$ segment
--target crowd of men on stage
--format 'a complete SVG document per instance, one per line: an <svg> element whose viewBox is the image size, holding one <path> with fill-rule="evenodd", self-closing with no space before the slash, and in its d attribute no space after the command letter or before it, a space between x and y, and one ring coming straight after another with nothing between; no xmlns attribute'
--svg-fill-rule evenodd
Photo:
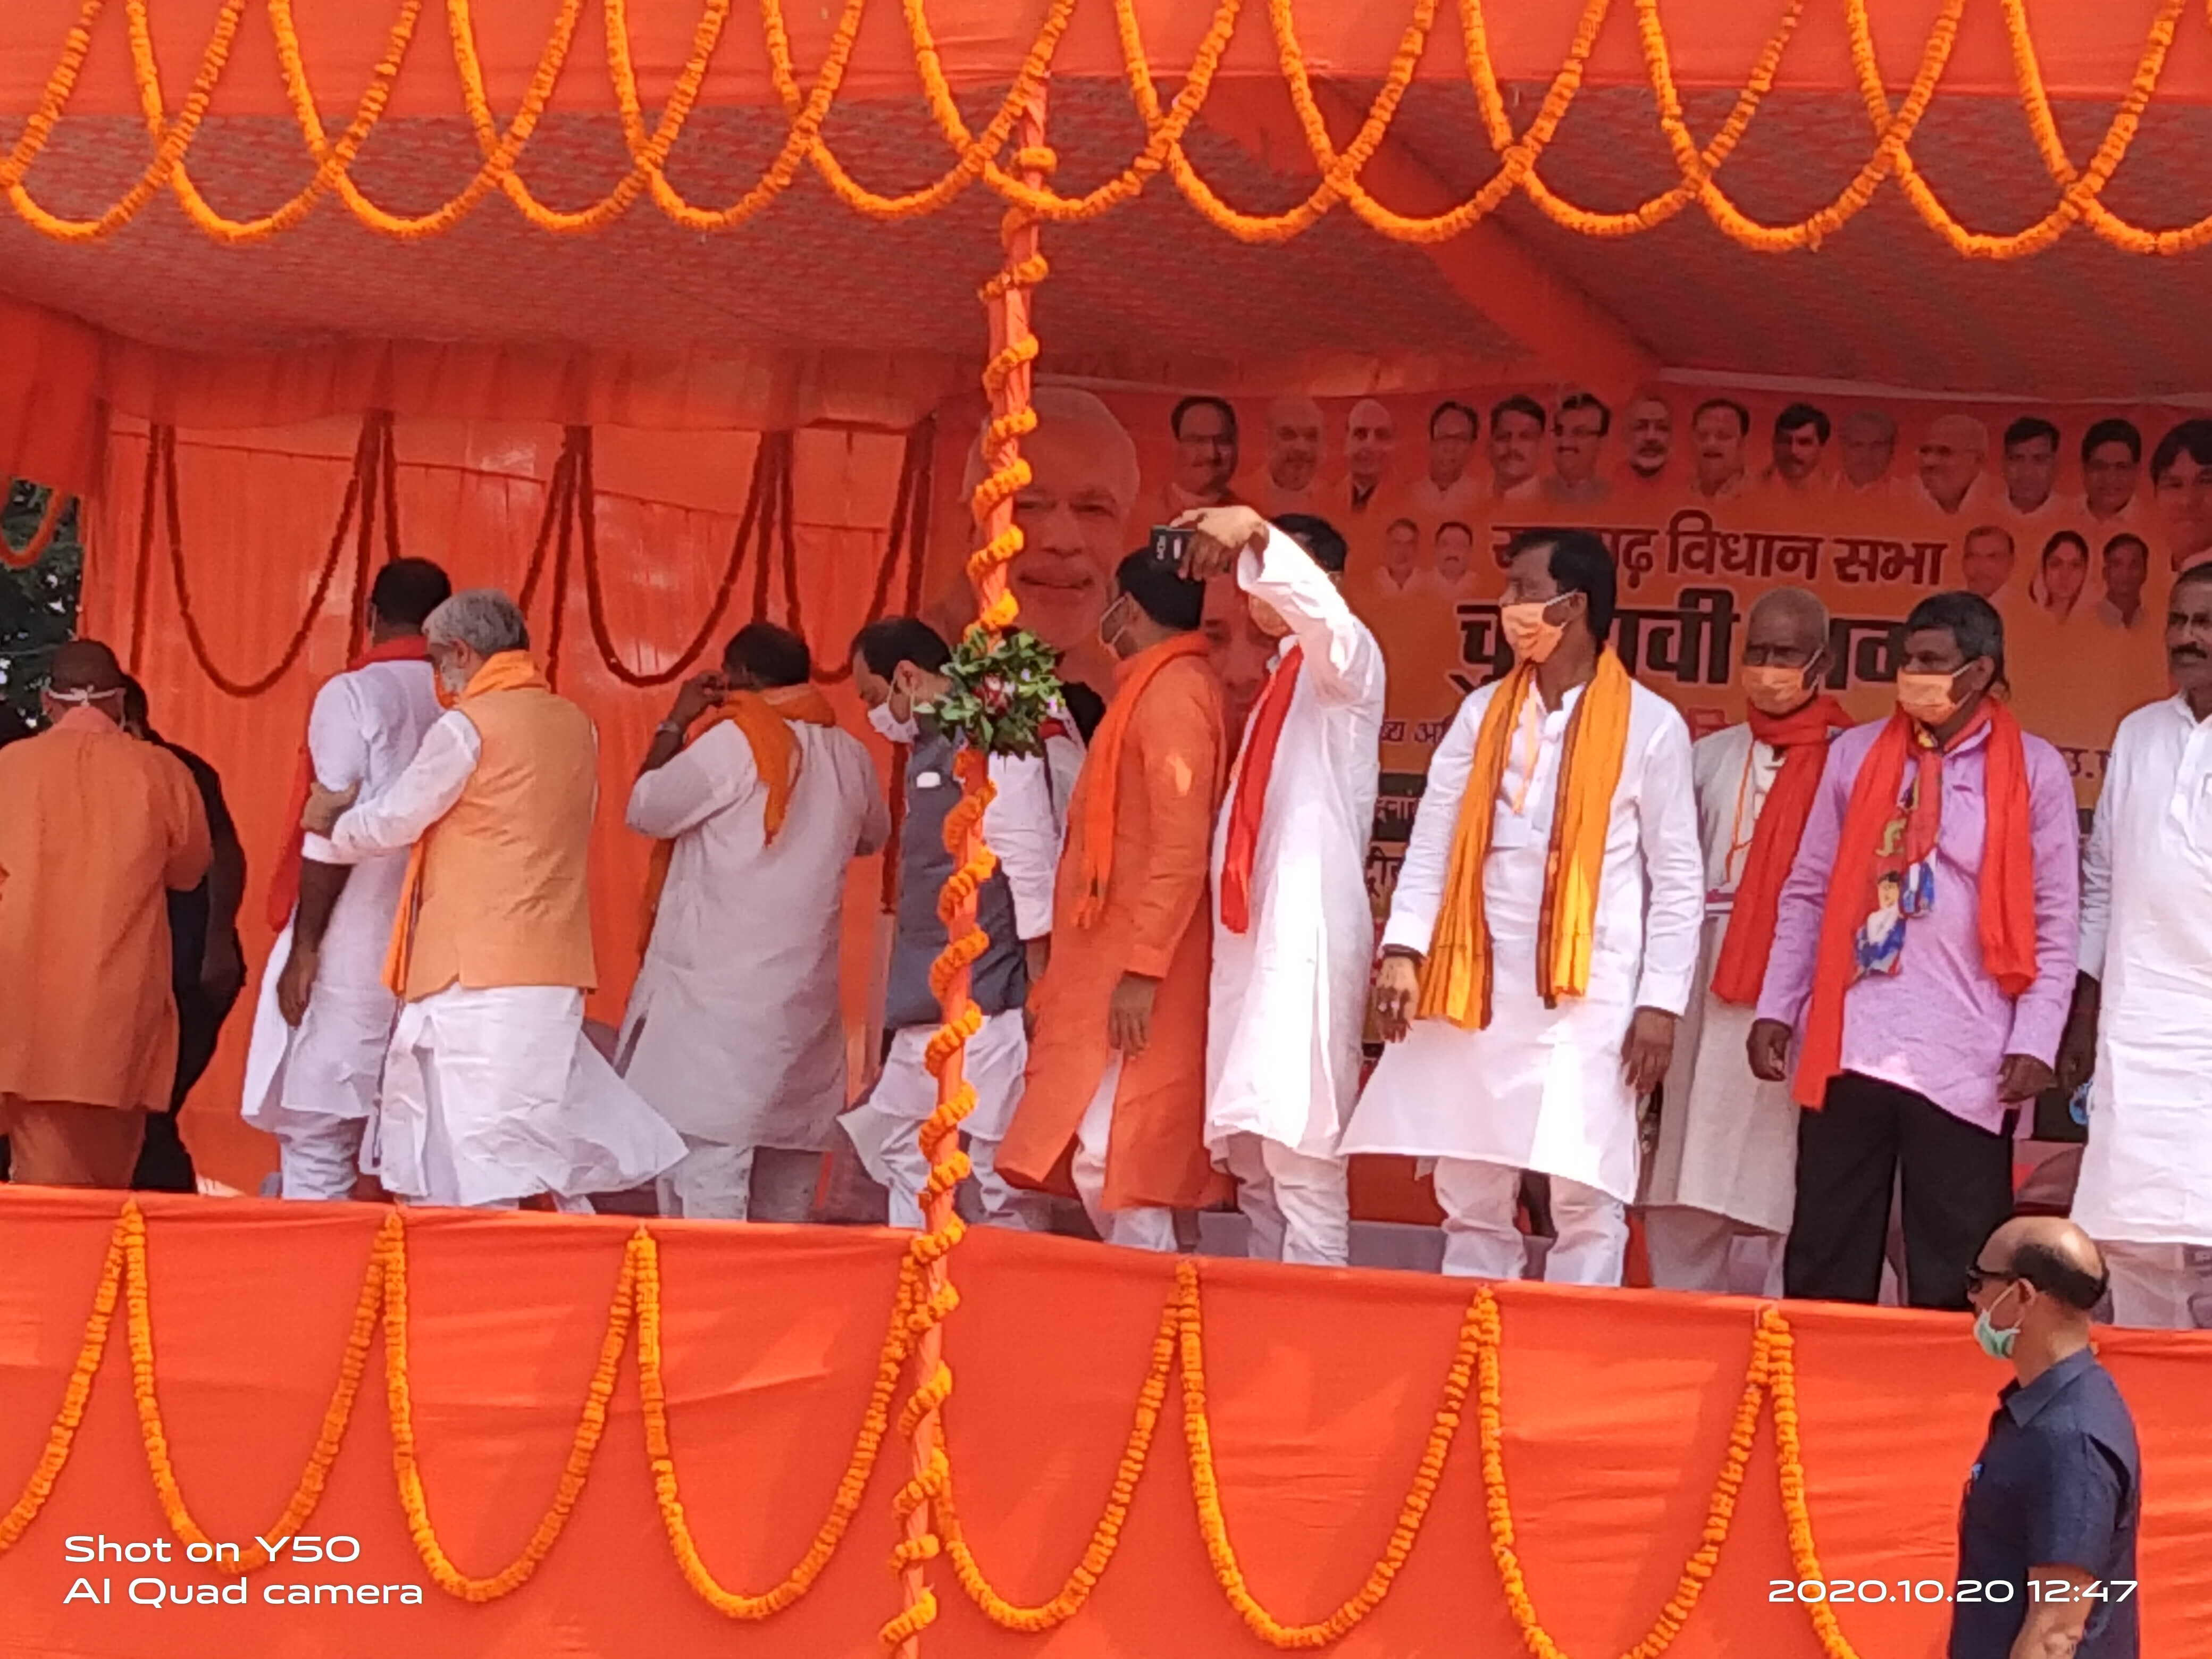
<svg viewBox="0 0 2212 1659"><path fill-rule="evenodd" d="M2165 635L2175 695L2122 724L2085 854L2066 764L2008 709L2002 620L1973 592L1935 594L1908 617L1893 715L1856 726L1826 692L1828 617L1811 592L1775 586L1753 607L1741 658L1748 720L1701 740L1609 650L1617 579L1602 543L1577 530L1529 531L1512 548L1501 615L1516 665L1468 696L1434 756L1378 948L1365 878L1386 684L1382 650L1340 592L1346 547L1325 522L1226 506L1184 514L1185 549L1125 559L1098 634L1119 665L1103 712L1056 708L1038 757L991 756L984 830L998 866L979 891L965 1207L988 1224L1042 1227L1048 1194L1078 1199L1108 1243L1174 1250L1176 1214L1236 1200L1256 1256L1340 1265L1349 1254L1348 1156L1410 1154L1432 1174L1450 1274L1520 1277L1523 1176L1548 1176L1551 1280L1619 1284L1637 1209L1657 1285L1718 1291L1749 1251L1771 1292L1873 1303L1898 1196L1909 1301L1963 1309L1978 1247L2013 1210L2014 1142L2037 1095L2094 1078L2074 1217L2102 1245L2121 1323L2190 1326L2212 1302L2212 567L2180 574ZM852 645L856 687L904 769L904 823L896 837L873 761L814 687L805 642L764 622L739 630L718 670L687 681L641 760L624 816L653 845L640 972L610 1055L586 1036L583 1000L596 976L586 876L599 767L592 722L545 683L514 602L403 558L376 575L367 653L315 697L270 915L283 928L258 988L242 1110L280 1141L284 1197L346 1198L366 1175L402 1202L587 1209L589 1195L654 1188L664 1214L803 1218L823 1149L844 1134L904 1225L921 1221L942 887L961 762L932 711L948 689L949 642L919 617L872 623ZM234 995L235 840L191 770L151 733L112 653L81 641L53 658L45 731L0 749L0 1115L18 1182L123 1188L180 1091L179 983ZM879 1080L848 1109L837 957L848 864L895 845L897 898ZM1231 721L1202 623L1207 583L1232 584L1273 655L1248 714ZM169 909L197 893L199 931L180 944ZM1363 1086L1363 1037L1370 1013L1387 1046Z"/></svg>

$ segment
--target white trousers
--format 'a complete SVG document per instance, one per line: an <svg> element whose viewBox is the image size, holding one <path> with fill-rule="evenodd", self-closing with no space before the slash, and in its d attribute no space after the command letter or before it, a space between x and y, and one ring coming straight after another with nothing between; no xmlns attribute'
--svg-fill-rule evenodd
<svg viewBox="0 0 2212 1659"><path fill-rule="evenodd" d="M1346 1164L1341 1158L1314 1157L1251 1133L1239 1133L1228 1137L1222 1150L1224 1166L1239 1182L1237 1202L1249 1224L1249 1255L1254 1259L1339 1267L1348 1264L1350 1218Z"/></svg>
<svg viewBox="0 0 2212 1659"><path fill-rule="evenodd" d="M1435 1195L1444 1213L1444 1274L1504 1280L1522 1278L1526 1266L1525 1240L1514 1224L1522 1172L1510 1165L1439 1158L1433 1176ZM1548 1282L1618 1286L1621 1281L1628 1232L1624 1204L1595 1188L1555 1176L1549 1180L1552 1218L1557 1235L1546 1260L1545 1278Z"/></svg>
<svg viewBox="0 0 2212 1659"><path fill-rule="evenodd" d="M1071 1176L1095 1230L1107 1243L1162 1253L1175 1253L1178 1249L1172 1210L1164 1206L1141 1206L1109 1211L1104 1206L1108 1152L1113 1107L1121 1069L1121 1058L1117 1053L1109 1059L1104 1075L1079 1124L1071 1164Z"/></svg>
<svg viewBox="0 0 2212 1659"><path fill-rule="evenodd" d="M332 1201L350 1199L361 1172L360 1154L368 1121L291 1111L282 1115L275 1131L280 1147L281 1196L287 1200Z"/></svg>
<svg viewBox="0 0 2212 1659"><path fill-rule="evenodd" d="M809 1220L820 1177L821 1153L706 1142L684 1135L685 1155L655 1182L659 1212L663 1216L680 1218L796 1223Z"/></svg>
<svg viewBox="0 0 2212 1659"><path fill-rule="evenodd" d="M1643 1210L1642 1218L1654 1287L1714 1294L1756 1294L1775 1299L1782 1296L1785 1236L1753 1229L1718 1213L1686 1206L1659 1206Z"/></svg>
<svg viewBox="0 0 2212 1659"><path fill-rule="evenodd" d="M2212 1249L2179 1244L2156 1245L2116 1242L2100 1243L2109 1274L2112 1324L2124 1328L2181 1330L2212 1328Z"/></svg>

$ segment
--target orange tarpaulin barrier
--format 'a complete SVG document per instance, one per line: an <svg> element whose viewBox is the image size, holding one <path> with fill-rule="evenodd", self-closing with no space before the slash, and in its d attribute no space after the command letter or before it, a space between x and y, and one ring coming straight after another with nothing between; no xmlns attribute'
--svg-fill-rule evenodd
<svg viewBox="0 0 2212 1659"><path fill-rule="evenodd" d="M654 1223L646 1246L626 1223L422 1211L395 1220L405 1401L421 1501L413 1537L394 1480L389 1322L368 1328L357 1395L303 1535L322 1540L323 1561L286 1559L246 1575L246 1606L131 1607L130 1585L221 1586L234 1576L188 1562L149 1474L147 1395L178 1506L212 1543L268 1539L325 1426L384 1213L372 1209L148 1200L143 1295L119 1294L82 1418L34 1519L0 1513L0 1621L10 1649L57 1656L295 1654L716 1653L870 1656L897 1589L884 1565L904 1449L889 1438L818 1577L784 1610L736 1630L680 1571L648 1469L636 1363L651 1301L670 1464L699 1576L758 1595L806 1557L848 1468L878 1375L903 1234ZM1082 1556L1128 1450L1148 1374L1165 1380L1117 1544L1079 1612L1044 1636L999 1629L942 1563L932 1649L969 1656L1268 1653L1226 1596L1194 1503L1188 1373L1201 1382L1205 1459L1243 1592L1282 1624L1324 1619L1385 1553L1469 1330L1470 1285L1432 1278L1199 1261L1182 1324L1175 1263L1132 1253L984 1230L961 1248L962 1309L945 1337L960 1388L945 1413L962 1538L991 1589L1013 1603L1046 1603ZM1759 1310L1744 1301L1506 1285L1495 1291L1496 1444L1526 1605L1566 1654L1617 1656L1645 1635L1696 1551L1740 1409ZM1827 1654L1917 1659L1940 1653L1951 1580L1957 1496L2003 1372L1977 1354L1960 1317L1786 1306L1807 1513L1823 1580L1852 1586ZM14 1500L48 1450L117 1225L112 1197L0 1193L12 1269L0 1282L0 1498ZM2102 1345L2141 1427L2147 1497L2140 1567L2146 1653L2182 1654L2212 1621L2212 1571L2197 1546L2212 1525L2212 1455L2197 1428L2206 1338L2110 1333ZM1480 1365L1401 1574L1332 1650L1349 1656L1522 1650L1486 1521ZM1714 1572L1668 1654L1821 1659L1783 1516L1771 1408L1762 1408ZM536 1575L477 1602L439 1589L436 1575L490 1577L527 1549L561 1484L595 1375L605 1383L608 1422ZM617 1345L605 1339L624 1260L653 1261L655 1289ZM70 1560L105 1540L125 1547L166 1540L170 1560ZM378 1605L333 1605L337 1585L380 1587ZM150 1388L133 1388L132 1346L149 1341Z"/></svg>

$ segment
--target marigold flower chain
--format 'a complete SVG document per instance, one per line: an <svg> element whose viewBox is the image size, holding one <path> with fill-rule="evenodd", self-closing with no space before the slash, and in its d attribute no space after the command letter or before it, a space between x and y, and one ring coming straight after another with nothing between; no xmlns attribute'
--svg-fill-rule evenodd
<svg viewBox="0 0 2212 1659"><path fill-rule="evenodd" d="M1763 223L1741 210L1716 179L1770 90L1805 6L1790 0L1718 133L1701 147L1686 125L1657 0L1632 0L1655 110L1680 180L1628 212L1593 212L1562 199L1539 177L1538 164L1578 90L1611 0L1588 0L1572 41L1528 131L1515 134L1499 88L1480 0L1458 0L1466 73L1499 167L1466 201L1437 216L1402 216L1376 200L1362 182L1426 50L1438 0L1414 0L1398 48L1351 144L1334 148L1297 35L1294 0L1266 0L1278 66L1320 176L1304 200L1281 213L1247 215L1223 200L1190 161L1182 142L1209 96L1241 15L1243 0L1219 0L1173 101L1162 106L1133 0L1111 0L1129 96L1145 129L1144 143L1113 178L1073 197L1054 191L1008 143L1044 85L1079 0L1051 0L998 108L979 130L962 118L922 0L898 0L924 100L952 161L922 189L884 195L854 179L823 134L855 46L869 0L844 0L820 66L802 89L781 0L760 0L760 27L772 79L789 124L784 142L750 188L726 208L700 207L683 197L665 173L726 34L733 0L707 0L659 118L647 127L631 56L627 0L602 0L607 71L631 165L597 200L574 212L549 208L525 184L519 169L574 49L584 0L562 0L522 100L503 127L490 107L470 0L446 0L447 42L481 163L458 193L425 214L396 215L367 198L350 176L361 149L387 112L391 88L414 46L423 0L400 0L385 46L343 131L331 137L307 77L291 0L264 0L286 94L313 172L292 198L268 214L237 220L212 207L192 179L186 161L229 59L248 0L223 0L187 95L172 115L152 47L149 0L125 0L128 51L151 152L137 178L100 215L69 219L40 204L26 181L75 93L106 0L84 0L38 101L0 167L0 189L23 222L54 240L84 243L113 234L166 190L200 232L225 245L258 241L295 227L329 197L374 233L405 240L447 232L495 191L538 230L571 235L603 228L644 198L684 229L723 230L751 219L811 167L845 206L878 220L909 219L939 210L978 184L1043 222L1085 222L1133 201L1162 173L1215 228L1247 242L1281 242L1304 232L1340 204L1387 237L1431 243L1462 233L1519 191L1557 224L1594 237L1634 235L1668 222L1693 200L1738 245L1762 252L1811 249L1857 214L1893 177L1925 223L1961 256L2004 260L2044 252L2077 224L2128 253L2171 257L2212 244L2212 215L2162 231L2134 224L2106 208L2100 197L2135 141L2188 0L2160 0L2128 91L2087 166L2075 168L2058 132L2022 0L2002 0L2020 99L2038 155L2061 194L2044 216L2016 233L1978 233L1961 225L1919 173L1909 150L1954 44L1964 0L1944 0L1903 103L1893 111L1883 86L1864 0L1843 0L1851 57L1875 137L1875 149L1828 204L1790 222Z"/></svg>

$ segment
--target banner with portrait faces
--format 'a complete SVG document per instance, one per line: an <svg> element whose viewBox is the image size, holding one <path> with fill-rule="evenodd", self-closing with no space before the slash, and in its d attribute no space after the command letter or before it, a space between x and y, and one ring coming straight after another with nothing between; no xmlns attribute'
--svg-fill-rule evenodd
<svg viewBox="0 0 2212 1659"><path fill-rule="evenodd" d="M1672 699L1699 735L1742 718L1739 661L1752 603L1778 585L1809 588L1829 611L1826 684L1861 718L1888 712L1908 614L1929 594L1965 588L1989 599L2004 621L2011 702L2024 723L2065 753L2085 807L2094 803L2113 730L2124 712L2166 693L2163 620L2174 574L2212 556L2212 418L2173 410L2050 409L1662 386L1614 408L1592 394L1506 386L1422 396L1257 399L1040 387L1040 428L1024 444L1033 476L1018 506L1027 543L1011 574L1025 623L1063 653L1065 676L1110 692L1112 663L1096 637L1117 562L1182 509L1232 501L1327 521L1349 544L1346 593L1382 642L1391 683L1370 884L1380 903L1391 886L1430 755L1465 695L1510 667L1498 620L1506 549L1524 529L1569 526L1592 530L1614 554L1620 585L1612 646L1643 683ZM1258 692L1270 649L1226 586L1208 597L1208 631L1237 717ZM973 430L948 432L939 517L941 610L954 622Z"/></svg>

